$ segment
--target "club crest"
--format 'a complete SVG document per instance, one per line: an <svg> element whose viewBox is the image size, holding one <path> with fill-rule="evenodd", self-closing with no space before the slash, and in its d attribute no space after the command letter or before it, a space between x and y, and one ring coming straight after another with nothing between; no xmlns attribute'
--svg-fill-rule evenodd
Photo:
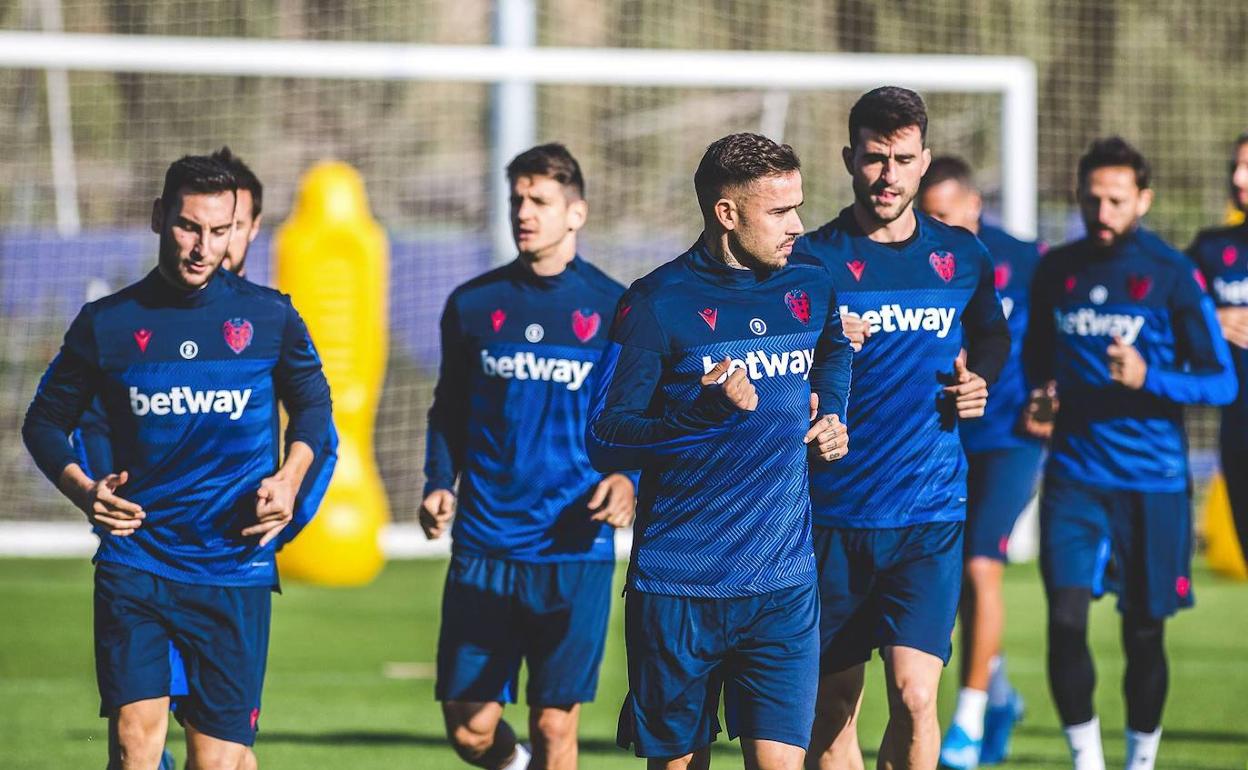
<svg viewBox="0 0 1248 770"><path fill-rule="evenodd" d="M1238 259L1238 249L1233 245L1228 245L1223 250L1221 256L1223 262L1225 266L1230 267L1234 265Z"/></svg>
<svg viewBox="0 0 1248 770"><path fill-rule="evenodd" d="M1133 301L1142 301L1151 291L1153 283L1151 276L1130 275L1127 282L1128 294Z"/></svg>
<svg viewBox="0 0 1248 770"><path fill-rule="evenodd" d="M800 289L792 289L784 295L784 301L786 306L794 318L804 325L809 323L811 315L811 305L810 298L804 290Z"/></svg>
<svg viewBox="0 0 1248 770"><path fill-rule="evenodd" d="M574 310L572 314L572 328L575 335L582 343L588 342L598 333L601 323L601 318L599 314L591 309L586 308Z"/></svg>
<svg viewBox="0 0 1248 770"><path fill-rule="evenodd" d="M223 335L226 343L233 352L239 354L249 346L253 338L253 326L249 320L241 318L235 318L226 321L223 325Z"/></svg>
<svg viewBox="0 0 1248 770"><path fill-rule="evenodd" d="M929 262L935 272L944 282L948 283L953 279L956 269L955 257L951 252L945 251L933 251L929 257Z"/></svg>

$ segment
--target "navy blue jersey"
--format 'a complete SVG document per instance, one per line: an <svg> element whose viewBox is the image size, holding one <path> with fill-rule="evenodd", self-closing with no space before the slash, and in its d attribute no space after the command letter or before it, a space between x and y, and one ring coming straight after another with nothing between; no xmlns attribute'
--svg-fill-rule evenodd
<svg viewBox="0 0 1248 770"><path fill-rule="evenodd" d="M811 390L819 396L821 413L845 416L852 352L842 332L831 279L820 263L794 256L787 266L768 274L729 268L701 244L634 283L617 310L587 433L590 456L599 470L642 469L629 587L647 593L723 598L748 596L809 583L815 579L806 449L802 440L808 428ZM725 357L747 373L758 393L758 408L752 412L737 410L716 387L702 388L700 379Z"/></svg>
<svg viewBox="0 0 1248 770"><path fill-rule="evenodd" d="M1188 250L1189 256L1197 263L1200 279L1212 296L1216 307L1248 307L1248 223L1236 226L1212 229L1201 232ZM1241 386L1248 381L1248 350L1234 345L1229 347L1241 388L1235 401L1223 409L1223 442L1241 446L1248 445L1248 389Z"/></svg>
<svg viewBox="0 0 1248 770"><path fill-rule="evenodd" d="M442 365L428 422L426 490L451 489L459 479L458 510L452 532L455 553L527 561L614 560L613 531L609 525L591 520L586 503L602 476L592 468L583 443L598 359L607 341L606 322L625 289L578 256L558 276L538 277L517 261L488 272L458 287L448 299L441 323Z"/></svg>
<svg viewBox="0 0 1248 770"><path fill-rule="evenodd" d="M290 415L284 445L300 440L315 451L327 441L331 418L329 389L307 330L287 296L219 271L202 290L188 294L171 286L154 270L139 282L84 307L69 328L62 349L42 379L23 426L24 439L38 466L55 484L66 467L78 460L67 438L97 395L107 423L115 467L129 471L129 482L117 494L142 506L147 518L131 536L116 538L97 526L101 541L95 560L120 563L178 581L221 586L275 585L274 542L260 548L259 535L243 537L240 531L256 522L256 494L260 481L278 470L280 452L278 406L282 402Z"/></svg>
<svg viewBox="0 0 1248 770"><path fill-rule="evenodd" d="M966 341L969 369L993 384L1006 359L1009 346L1008 328L994 286L993 264L983 244L966 229L951 227L917 212L916 235L905 245L876 243L866 236L848 207L834 220L799 240L795 249L820 259L832 273L842 312L857 312L870 327L871 335L853 361L854 397L849 408L850 460L816 468L810 483L815 524L843 528L889 528L965 519L966 462L958 434L955 401L941 390L954 382L954 362Z"/></svg>
<svg viewBox="0 0 1248 770"><path fill-rule="evenodd" d="M1228 349L1217 324L1213 303L1198 284L1190 261L1142 227L1111 249L1100 248L1086 238L1054 250L1042 259L1032 287L1032 314L1024 345L1024 362L1029 382L1036 385L1056 379L1060 404L1050 448L1048 472L1091 485L1144 492L1175 492L1187 489L1188 477L1182 406L1186 404L1226 404L1235 397L1236 383ZM1130 390L1110 379L1106 351L1115 336L1136 348L1149 366L1142 389Z"/></svg>
<svg viewBox="0 0 1248 770"><path fill-rule="evenodd" d="M977 419L962 421L959 427L964 448L968 453L1035 445L1040 442L1019 433L1020 416L1028 397L1021 361L1022 342L1028 321L1029 289L1041 253L1036 242L1019 240L998 228L981 224L978 237L988 250L994 264L994 282L1010 332L1011 344L1009 357L990 393L984 415Z"/></svg>

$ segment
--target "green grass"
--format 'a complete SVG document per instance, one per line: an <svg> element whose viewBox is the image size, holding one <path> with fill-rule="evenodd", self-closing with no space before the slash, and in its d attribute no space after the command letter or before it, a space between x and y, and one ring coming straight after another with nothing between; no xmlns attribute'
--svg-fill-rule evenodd
<svg viewBox="0 0 1248 770"><path fill-rule="evenodd" d="M432 679L444 561L392 563L373 586L352 591L292 585L275 602L272 642L258 755L265 770L292 768L455 768L461 766L444 744ZM0 768L102 767L105 754L103 720L98 719L91 646L91 567L83 560L0 560ZM1248 719L1244 714L1248 684L1248 589L1199 573L1196 580L1198 607L1170 623L1168 634L1172 679L1159 766L1168 770L1243 769L1248 755ZM1009 665L1012 678L1028 701L1028 716L1016 735L1013 767L1061 768L1070 766L1044 679L1044 604L1034 565L1020 565L1007 571ZM638 768L641 763L613 746L615 716L625 688L620 602L616 601L598 701L585 707L582 731L582 768ZM1099 602L1094 611L1094 644L1101 683L1097 697L1110 767L1122 765L1121 657L1116 616L1110 602ZM884 714L879 663L872 663L862 725L863 746L875 747L882 729ZM735 745L721 742L716 751L715 767L741 767ZM942 717L948 718L956 688L951 668L942 688ZM524 706L508 709L517 732L525 732ZM177 734L170 745L180 758L185 752ZM390 663L399 663L399 677L386 675Z"/></svg>

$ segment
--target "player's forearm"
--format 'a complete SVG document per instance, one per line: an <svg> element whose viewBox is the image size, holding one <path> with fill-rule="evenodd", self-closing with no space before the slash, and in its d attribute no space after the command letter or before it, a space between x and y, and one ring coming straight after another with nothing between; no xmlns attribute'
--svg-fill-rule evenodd
<svg viewBox="0 0 1248 770"><path fill-rule="evenodd" d="M1142 389L1157 396L1181 404L1223 406L1234 401L1239 387L1228 345L1221 335L1217 316L1211 302L1205 297L1198 307L1174 313L1174 329L1183 350L1187 351L1186 367L1181 370L1149 366Z"/></svg>
<svg viewBox="0 0 1248 770"><path fill-rule="evenodd" d="M315 457L315 453L311 446L301 440L295 440L290 445L287 450L285 459L275 475L276 479L292 484L296 490L301 486L306 475Z"/></svg>
<svg viewBox="0 0 1248 770"><path fill-rule="evenodd" d="M819 413L824 414L836 414L843 423L847 419L846 415L852 379L852 363L853 353L849 342L841 333L838 339L832 339L826 342L822 338L816 349L815 359L810 378L812 391L819 396Z"/></svg>
<svg viewBox="0 0 1248 770"><path fill-rule="evenodd" d="M77 507L85 510L85 499L95 483L93 479L89 477L77 463L69 463L60 473L56 481L59 491Z"/></svg>
<svg viewBox="0 0 1248 770"><path fill-rule="evenodd" d="M68 440L69 430L59 425L40 412L34 403L28 412L22 427L23 440L37 467L53 484L60 485L61 476L68 466L78 467L78 458Z"/></svg>
<svg viewBox="0 0 1248 770"><path fill-rule="evenodd" d="M984 379L990 387L995 383L1009 358L1011 346L1011 340L1008 324L1002 319L999 323L995 323L988 327L969 331L967 342L967 368Z"/></svg>
<svg viewBox="0 0 1248 770"><path fill-rule="evenodd" d="M686 408L673 410L661 417L648 417L640 414L617 411L604 411L591 419L586 434L587 449L592 465L602 473L640 469L655 459L680 454L702 443L707 437L728 429L747 417L749 413L721 403L725 399L707 396L689 404Z"/></svg>

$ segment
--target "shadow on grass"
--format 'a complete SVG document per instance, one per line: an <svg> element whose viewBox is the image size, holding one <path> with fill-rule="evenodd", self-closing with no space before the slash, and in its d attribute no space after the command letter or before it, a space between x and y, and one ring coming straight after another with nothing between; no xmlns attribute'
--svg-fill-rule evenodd
<svg viewBox="0 0 1248 770"><path fill-rule="evenodd" d="M1248 731L1177 729L1163 729L1163 742L1177 742L1231 744L1248 744ZM1056 740L1064 740L1058 730L1050 727L1022 724L1015 727L1015 734L1036 737L1050 737Z"/></svg>

